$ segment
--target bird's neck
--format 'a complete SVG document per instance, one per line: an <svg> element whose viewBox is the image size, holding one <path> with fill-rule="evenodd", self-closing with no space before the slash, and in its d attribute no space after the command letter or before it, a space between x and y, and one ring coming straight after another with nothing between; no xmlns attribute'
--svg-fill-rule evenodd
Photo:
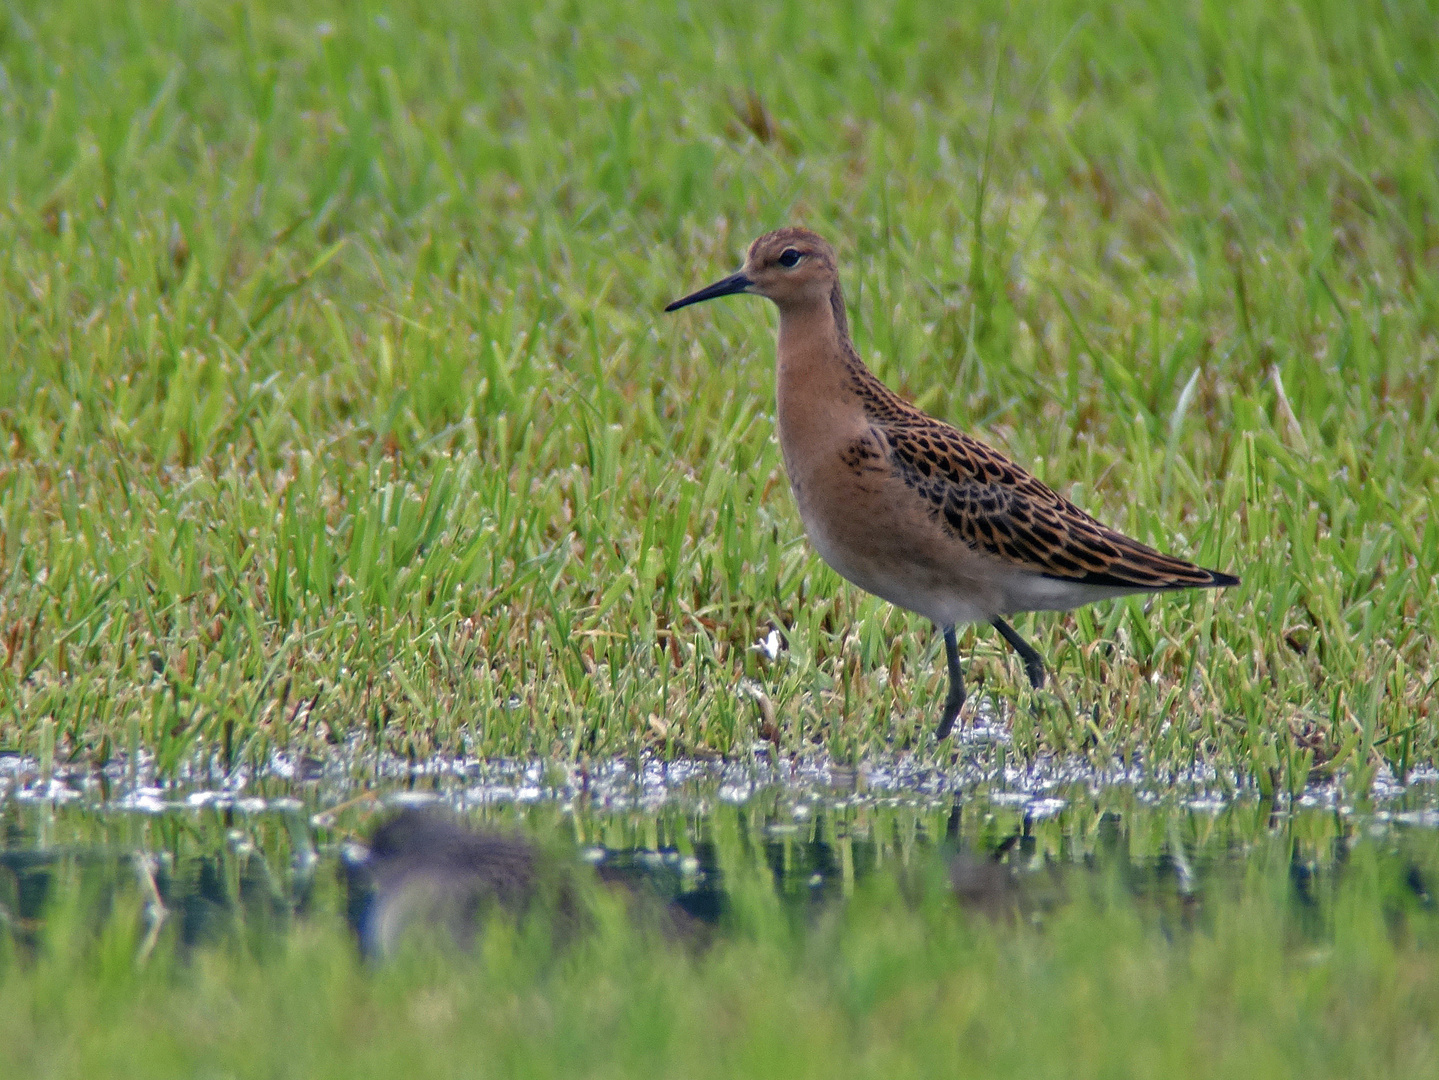
<svg viewBox="0 0 1439 1080"><path fill-rule="evenodd" d="M828 298L814 298L784 305L780 310L777 355L778 392L782 411L786 397L801 394L807 397L840 395L858 372L867 372L849 337L843 295L837 282Z"/></svg>
<svg viewBox="0 0 1439 1080"><path fill-rule="evenodd" d="M801 448L819 448L857 437L867 426L862 388L876 381L859 357L849 338L842 295L837 284L828 299L818 298L781 307L777 354L777 419L781 446L793 482L805 471L796 457Z"/></svg>

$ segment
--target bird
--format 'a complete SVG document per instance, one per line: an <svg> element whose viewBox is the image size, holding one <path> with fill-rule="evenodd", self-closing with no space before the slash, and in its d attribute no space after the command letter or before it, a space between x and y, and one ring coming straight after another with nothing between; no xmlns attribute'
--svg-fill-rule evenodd
<svg viewBox="0 0 1439 1080"><path fill-rule="evenodd" d="M364 957L371 959L393 957L408 934L429 932L460 949L468 948L487 917L501 911L519 917L548 898L554 910L556 932L563 938L579 919L575 886L539 847L524 837L468 829L456 818L432 810L410 807L382 822L375 830L368 845L351 844L344 852L343 864L350 894L349 915Z"/></svg>
<svg viewBox="0 0 1439 1080"><path fill-rule="evenodd" d="M348 915L363 957L374 962L394 957L411 936L435 939L447 951L469 949L494 915L546 917L550 943L563 946L596 926L592 886L599 886L619 897L636 925L654 928L672 942L701 948L711 942L730 911L729 895L717 885L717 874L702 871L700 885L675 893L647 863L627 863L624 852L606 852L594 867L552 853L526 837L470 826L452 814L431 808L407 807L379 823L367 844L346 843L341 857L348 890Z"/></svg>
<svg viewBox="0 0 1439 1080"><path fill-rule="evenodd" d="M989 623L1018 654L1034 690L1045 684L1043 657L1005 619L1020 612L1061 611L1126 594L1237 586L1238 577L1169 556L1100 523L998 451L914 406L889 389L864 363L851 341L834 248L812 230L791 226L766 233L750 244L741 270L667 305L666 313L729 294L754 294L771 300L780 311L777 345L777 427L783 462L807 537L824 561L849 583L932 621L944 639L949 685L936 737L948 737L966 699L956 637L958 625Z"/></svg>

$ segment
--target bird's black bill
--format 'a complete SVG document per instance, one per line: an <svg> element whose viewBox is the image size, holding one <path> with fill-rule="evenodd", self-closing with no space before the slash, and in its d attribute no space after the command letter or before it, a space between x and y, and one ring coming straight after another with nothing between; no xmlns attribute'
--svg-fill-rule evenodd
<svg viewBox="0 0 1439 1080"><path fill-rule="evenodd" d="M692 304L718 297L743 292L749 288L753 283L744 273L737 273L694 293L673 302L664 309L668 313Z"/></svg>

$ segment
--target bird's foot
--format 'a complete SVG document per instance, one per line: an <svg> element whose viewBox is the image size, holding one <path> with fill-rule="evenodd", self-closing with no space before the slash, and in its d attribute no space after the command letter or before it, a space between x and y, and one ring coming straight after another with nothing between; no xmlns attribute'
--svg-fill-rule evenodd
<svg viewBox="0 0 1439 1080"><path fill-rule="evenodd" d="M1025 660L1025 668L1032 690L1039 690L1045 685L1045 672L1042 662Z"/></svg>

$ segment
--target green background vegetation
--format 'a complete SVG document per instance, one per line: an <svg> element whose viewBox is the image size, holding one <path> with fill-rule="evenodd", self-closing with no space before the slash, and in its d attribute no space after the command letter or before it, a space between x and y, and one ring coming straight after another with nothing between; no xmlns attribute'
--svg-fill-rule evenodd
<svg viewBox="0 0 1439 1080"><path fill-rule="evenodd" d="M800 221L838 245L857 344L882 377L930 411L982 435L1087 509L1150 543L1243 575L1241 588L1021 620L1056 672L1039 695L989 631L964 638L970 683L1014 740L974 754L1143 759L1156 780L1195 764L1271 795L1332 775L1357 799L1386 765L1401 777L1434 764L1439 571L1439 14L1428 0L789 3L193 3L15 0L0 7L0 746L51 767L152 758L162 779L197 765L266 764L277 750L347 762L452 754L579 758L639 753L748 755L756 737L853 760L927 742L945 686L928 625L844 586L806 547L773 441L772 310L745 298L664 317L662 304L731 270L759 231ZM630 926L617 910L569 954L501 925L468 960L418 952L380 969L362 967L343 924L334 846L373 821L368 802L320 819L335 790L299 785L304 810L183 810L155 816L15 802L0 807L0 878L0 1073L30 1076L1338 1076L1432 1075L1439 996L1435 830L1239 801L1218 815L1073 790L1056 818L1025 824L1014 806L967 801L961 838L984 854L1023 830L1008 859L1036 896L1037 921L962 914L943 884L941 811L832 810L821 820L724 807L595 823L583 806L491 815L545 839L649 848L713 842L736 908L717 947L697 958ZM201 948L183 947L178 906L152 949L133 867L98 882L93 848L209 865L229 918ZM776 891L766 843L793 853L806 838L879 850L884 865L802 920ZM33 918L14 867L46 864L50 903ZM775 660L751 647L777 626L788 646Z"/></svg>
<svg viewBox="0 0 1439 1080"><path fill-rule="evenodd" d="M54 762L152 751L162 775L195 758L223 765L349 744L416 756L745 752L759 734L790 750L815 742L843 757L922 743L944 689L928 625L846 587L805 546L772 437L771 311L743 298L663 317L662 304L733 269L752 236L786 222L808 223L838 244L858 346L881 376L927 409L980 434L1097 515L1150 543L1242 574L1242 588L1022 620L1058 674L1036 699L990 632L965 638L970 676L1014 720L1014 751L1132 755L1168 768L1198 762L1295 790L1318 768L1366 791L1377 768L1432 763L1439 548L1439 168L1439 58L1430 3L797 3L121 3L9 3L0 19L0 745ZM773 663L750 647L776 625L789 648Z"/></svg>

